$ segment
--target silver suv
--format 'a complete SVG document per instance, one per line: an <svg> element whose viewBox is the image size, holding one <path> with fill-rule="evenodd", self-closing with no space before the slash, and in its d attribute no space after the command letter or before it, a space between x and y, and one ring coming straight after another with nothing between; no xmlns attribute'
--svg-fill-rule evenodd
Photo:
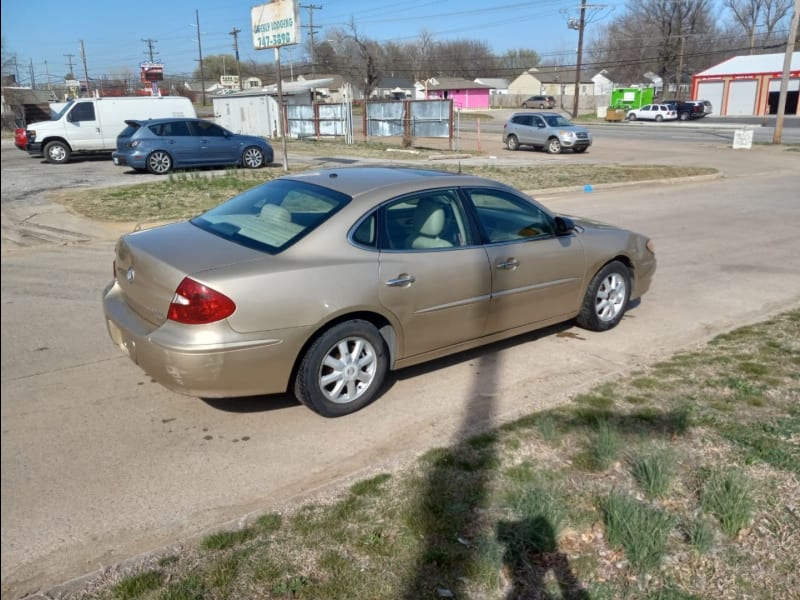
<svg viewBox="0 0 800 600"><path fill-rule="evenodd" d="M553 112L521 112L512 114L504 126L503 133L503 142L509 150L517 150L523 145L531 146L536 149L545 149L548 153L555 154L561 153L563 149L570 149L577 153L584 153L592 143L591 133L584 127L575 125L560 114Z"/></svg>
<svg viewBox="0 0 800 600"><path fill-rule="evenodd" d="M530 97L521 104L522 108L528 108L551 109L555 107L556 102L554 96L540 95L536 95Z"/></svg>

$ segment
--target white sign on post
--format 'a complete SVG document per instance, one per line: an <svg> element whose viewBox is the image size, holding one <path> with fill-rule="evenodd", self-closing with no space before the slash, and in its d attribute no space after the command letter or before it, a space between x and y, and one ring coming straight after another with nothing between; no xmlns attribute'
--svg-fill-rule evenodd
<svg viewBox="0 0 800 600"><path fill-rule="evenodd" d="M735 149L750 149L752 146L753 137L754 133L753 129L741 129L739 130L735 130L732 148Z"/></svg>
<svg viewBox="0 0 800 600"><path fill-rule="evenodd" d="M298 7L294 0L277 0L269 3L253 7L251 11L251 23L254 49L259 50L296 44L300 43L300 23Z"/></svg>

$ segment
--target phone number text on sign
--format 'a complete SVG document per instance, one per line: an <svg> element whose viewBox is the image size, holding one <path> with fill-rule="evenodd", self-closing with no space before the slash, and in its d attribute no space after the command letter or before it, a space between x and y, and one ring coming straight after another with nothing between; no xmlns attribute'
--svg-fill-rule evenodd
<svg viewBox="0 0 800 600"><path fill-rule="evenodd" d="M257 47L269 47L293 44L294 43L291 33L277 33L279 34L265 35L259 35L257 38Z"/></svg>

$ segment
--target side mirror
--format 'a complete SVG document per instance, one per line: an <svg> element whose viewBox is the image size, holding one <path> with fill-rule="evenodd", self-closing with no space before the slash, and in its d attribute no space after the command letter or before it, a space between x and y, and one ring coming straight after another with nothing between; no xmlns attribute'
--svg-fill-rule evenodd
<svg viewBox="0 0 800 600"><path fill-rule="evenodd" d="M575 225L572 219L568 217L564 216L555 216L555 227L557 236L562 236L567 235L575 231Z"/></svg>

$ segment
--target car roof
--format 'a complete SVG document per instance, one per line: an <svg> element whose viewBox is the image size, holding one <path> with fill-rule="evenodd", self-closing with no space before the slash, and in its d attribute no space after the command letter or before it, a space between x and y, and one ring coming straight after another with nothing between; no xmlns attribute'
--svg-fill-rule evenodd
<svg viewBox="0 0 800 600"><path fill-rule="evenodd" d="M125 120L125 123L129 125L138 125L140 126L145 124L149 125L156 124L179 121L196 122L203 122L214 123L211 120L191 117L159 117L161 118L145 119L133 119Z"/></svg>
<svg viewBox="0 0 800 600"><path fill-rule="evenodd" d="M375 193L387 188L392 188L392 196L438 187L471 186L489 186L511 189L506 185L487 178L453 172L413 167L369 166L344 166L346 167L320 169L282 176L279 179L303 182L322 186L350 196L354 199L371 197Z"/></svg>

